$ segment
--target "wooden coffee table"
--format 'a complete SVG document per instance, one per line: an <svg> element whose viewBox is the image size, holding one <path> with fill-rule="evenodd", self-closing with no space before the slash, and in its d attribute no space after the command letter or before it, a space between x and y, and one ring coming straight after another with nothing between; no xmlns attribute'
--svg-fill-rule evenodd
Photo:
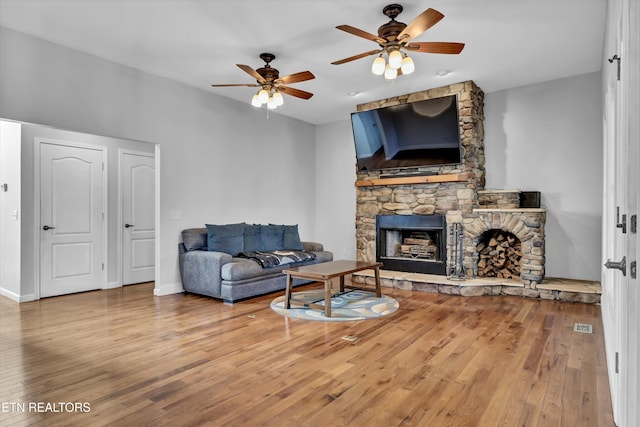
<svg viewBox="0 0 640 427"><path fill-rule="evenodd" d="M368 269L373 269L375 273L375 287L376 297L381 298L380 277L379 269L383 263L374 262L343 260L334 261L305 266L288 268L282 270L283 273L287 275L286 283L285 302L285 308L290 309L292 301L295 305L323 309L326 317L331 317L331 301L332 295L331 278L340 277L340 292L345 292L345 275ZM307 303L301 303L291 298L292 288L294 278L307 279L324 282L325 300L324 308L321 304ZM348 289L355 289L364 290L364 288L350 285Z"/></svg>

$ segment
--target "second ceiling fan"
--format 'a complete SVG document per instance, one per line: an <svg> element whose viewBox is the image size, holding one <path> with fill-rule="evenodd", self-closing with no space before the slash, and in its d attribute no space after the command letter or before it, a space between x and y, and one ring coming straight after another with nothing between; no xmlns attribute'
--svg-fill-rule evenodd
<svg viewBox="0 0 640 427"><path fill-rule="evenodd" d="M283 104L283 100L282 93L305 100L310 98L314 95L309 92L287 86L286 85L314 79L316 77L309 71L304 71L280 77L277 69L271 67L270 62L275 59L275 55L271 53L261 53L260 58L266 62L264 66L256 70L247 65L241 64L236 64L240 69L256 79L256 83L244 84L245 83L233 84L212 84L211 87L233 87L240 86L261 88L252 98L251 102L253 106L260 107L266 103L269 109L274 109Z"/></svg>
<svg viewBox="0 0 640 427"><path fill-rule="evenodd" d="M444 18L443 14L431 8L427 9L407 25L394 19L404 10L400 4L390 4L383 9L383 13L392 20L378 28L378 36L348 25L340 25L335 28L377 43L381 48L362 53L333 62L335 66L373 55L379 54L372 66L372 73L378 75L384 75L388 79L394 79L401 74L408 74L414 71L414 65L412 60L405 52L412 52L449 54L458 54L464 49L465 43L447 42L412 42L411 40L423 33ZM388 63L382 58L385 52L388 56Z"/></svg>

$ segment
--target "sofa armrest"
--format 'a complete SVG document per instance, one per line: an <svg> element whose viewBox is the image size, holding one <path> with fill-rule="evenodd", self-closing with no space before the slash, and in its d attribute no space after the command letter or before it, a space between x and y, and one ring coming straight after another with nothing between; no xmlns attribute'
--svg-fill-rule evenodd
<svg viewBox="0 0 640 427"><path fill-rule="evenodd" d="M303 248L305 251L316 252L324 251L323 244L316 242L302 242Z"/></svg>
<svg viewBox="0 0 640 427"><path fill-rule="evenodd" d="M195 250L180 254L180 270L183 287L186 291L221 298L221 270L223 265L232 261L232 256L226 253L211 251Z"/></svg>

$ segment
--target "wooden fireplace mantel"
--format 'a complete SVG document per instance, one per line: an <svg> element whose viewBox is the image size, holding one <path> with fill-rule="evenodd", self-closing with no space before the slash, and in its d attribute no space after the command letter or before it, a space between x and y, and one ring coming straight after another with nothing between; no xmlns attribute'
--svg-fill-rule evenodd
<svg viewBox="0 0 640 427"><path fill-rule="evenodd" d="M452 174L433 175L402 177L394 177L373 179L357 180L355 184L357 187L376 186L399 185L432 183L453 182L464 182L468 180L468 173L456 173Z"/></svg>

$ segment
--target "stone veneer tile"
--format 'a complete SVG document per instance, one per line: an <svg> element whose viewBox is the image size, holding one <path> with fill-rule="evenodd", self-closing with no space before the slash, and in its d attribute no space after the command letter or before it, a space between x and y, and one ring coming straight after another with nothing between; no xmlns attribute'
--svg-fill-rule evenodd
<svg viewBox="0 0 640 427"><path fill-rule="evenodd" d="M444 276L436 275L380 270L381 285L386 288L393 288L414 291L466 296L504 295L582 303L600 303L601 286L599 282L568 279L549 278L545 279L544 284L539 284L537 289L527 288L524 284L514 280L493 278L467 278L463 280L453 280ZM357 284L364 284L374 287L374 270L369 270L353 273L353 282Z"/></svg>
<svg viewBox="0 0 640 427"><path fill-rule="evenodd" d="M592 294L601 294L602 292L601 284L599 282L591 281L583 281L564 279L551 279L549 280L537 285L537 289L542 290L554 290L566 292L572 292Z"/></svg>

